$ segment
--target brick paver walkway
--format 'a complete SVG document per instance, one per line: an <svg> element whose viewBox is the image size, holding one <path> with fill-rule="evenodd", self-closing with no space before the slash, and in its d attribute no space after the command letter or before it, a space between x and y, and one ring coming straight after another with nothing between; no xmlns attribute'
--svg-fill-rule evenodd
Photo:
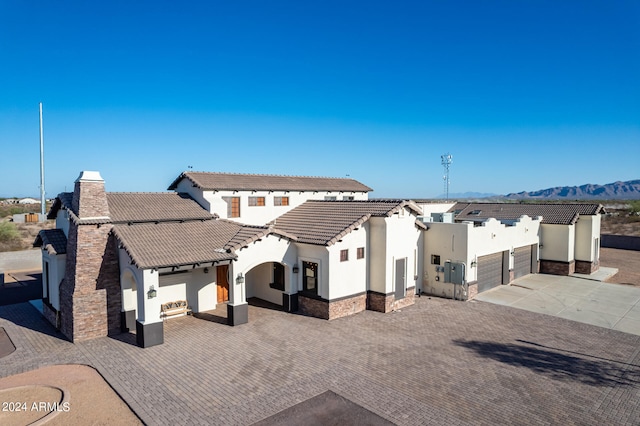
<svg viewBox="0 0 640 426"><path fill-rule="evenodd" d="M422 297L411 307L387 315L369 311L347 318L327 321L251 306L249 323L236 328L192 317L176 318L165 323L165 345L140 350L129 337L102 338L74 345L61 339L28 303L0 307L0 327L4 327L18 350L0 360L0 376L4 377L55 363L83 363L93 365L147 424L250 424L324 392L330 390L397 424L537 424L638 425L640 420L640 337L558 318L480 302L460 302Z"/></svg>

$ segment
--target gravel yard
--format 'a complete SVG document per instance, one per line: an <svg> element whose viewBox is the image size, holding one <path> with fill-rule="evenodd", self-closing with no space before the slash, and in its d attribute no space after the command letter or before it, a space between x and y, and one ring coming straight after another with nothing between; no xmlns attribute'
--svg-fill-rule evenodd
<svg viewBox="0 0 640 426"><path fill-rule="evenodd" d="M640 286L640 251L627 250L607 248L601 248L600 257L600 265L606 267L613 267L619 269L620 272L607 281L613 283L632 285L635 286Z"/></svg>

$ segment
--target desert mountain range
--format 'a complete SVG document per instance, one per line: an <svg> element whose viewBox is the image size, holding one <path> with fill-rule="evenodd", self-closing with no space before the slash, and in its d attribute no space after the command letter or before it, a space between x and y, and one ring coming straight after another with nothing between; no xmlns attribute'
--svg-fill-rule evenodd
<svg viewBox="0 0 640 426"><path fill-rule="evenodd" d="M619 181L603 185L595 184L588 184L570 187L566 186L550 188L531 192L526 191L517 193L511 193L504 196L508 199L525 199L529 198L540 199L597 199L601 200L610 199L640 199L640 179L625 182Z"/></svg>

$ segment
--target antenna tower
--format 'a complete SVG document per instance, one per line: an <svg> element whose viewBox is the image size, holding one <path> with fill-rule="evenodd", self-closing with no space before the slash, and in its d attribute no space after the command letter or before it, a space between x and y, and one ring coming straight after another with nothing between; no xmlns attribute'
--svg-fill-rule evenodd
<svg viewBox="0 0 640 426"><path fill-rule="evenodd" d="M449 201L449 186L450 182L449 177L450 166L452 162L452 155L448 153L441 156L441 163L444 168L444 174L443 178L444 182L444 192L446 195L446 200Z"/></svg>

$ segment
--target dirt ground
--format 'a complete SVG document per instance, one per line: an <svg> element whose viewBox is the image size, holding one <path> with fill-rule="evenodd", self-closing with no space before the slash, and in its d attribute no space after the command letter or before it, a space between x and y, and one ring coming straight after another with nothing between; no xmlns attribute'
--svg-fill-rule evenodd
<svg viewBox="0 0 640 426"><path fill-rule="evenodd" d="M631 285L640 287L640 251L627 250L607 248L601 248L600 255L600 265L606 267L612 267L620 269L618 273L607 281L607 282Z"/></svg>
<svg viewBox="0 0 640 426"><path fill-rule="evenodd" d="M0 424L8 426L31 424L46 417L43 421L52 426L109 425L117 424L128 425L142 425L141 421L119 397L95 369L84 365L55 365L0 379L0 401L12 404L0 408Z"/></svg>

